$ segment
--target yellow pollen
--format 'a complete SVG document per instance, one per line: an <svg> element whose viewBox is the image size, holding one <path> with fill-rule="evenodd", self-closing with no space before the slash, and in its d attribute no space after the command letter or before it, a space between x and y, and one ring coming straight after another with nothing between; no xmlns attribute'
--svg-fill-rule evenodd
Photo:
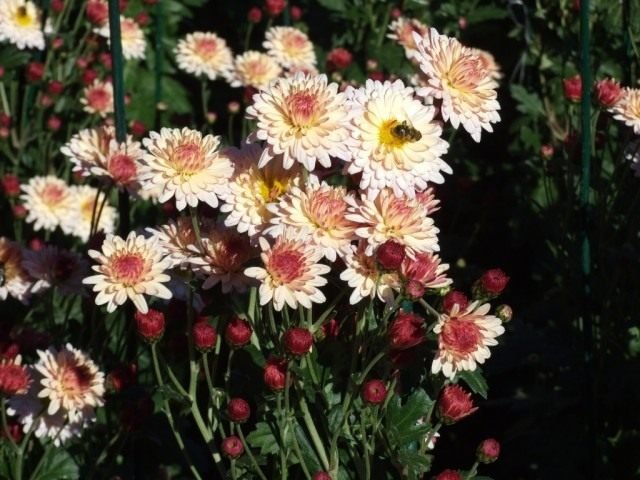
<svg viewBox="0 0 640 480"><path fill-rule="evenodd" d="M273 202L279 199L284 193L288 191L289 183L287 179L274 179L270 181L260 181L258 185L258 190L261 197L267 202Z"/></svg>
<svg viewBox="0 0 640 480"><path fill-rule="evenodd" d="M392 119L384 122L379 130L379 142L383 145L389 148L396 148L401 147L405 144L412 140L407 137L398 136L398 135L394 133L394 128L400 123L396 120Z"/></svg>
<svg viewBox="0 0 640 480"><path fill-rule="evenodd" d="M20 6L14 15L14 19L17 24L21 27L28 27L34 24L36 19L31 16L27 10L26 6Z"/></svg>

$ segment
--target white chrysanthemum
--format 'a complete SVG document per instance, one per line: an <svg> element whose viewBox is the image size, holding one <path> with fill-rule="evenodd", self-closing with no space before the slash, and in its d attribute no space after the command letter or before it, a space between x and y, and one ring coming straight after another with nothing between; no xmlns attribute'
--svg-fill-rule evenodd
<svg viewBox="0 0 640 480"><path fill-rule="evenodd" d="M73 235L84 241L89 239L91 231L92 221L97 224L95 231L102 231L105 233L112 233L115 228L115 224L117 217L117 212L115 208L109 204L105 197L105 193L87 185L69 187L72 200L72 204L67 213L61 220L60 227L66 234Z"/></svg>
<svg viewBox="0 0 640 480"><path fill-rule="evenodd" d="M36 231L42 229L53 231L60 225L62 219L67 217L72 207L72 193L69 187L63 180L51 175L47 176L37 176L30 179L27 185L22 185L21 188L24 193L20 197L27 212L26 223L33 223L33 227Z"/></svg>
<svg viewBox="0 0 640 480"><path fill-rule="evenodd" d="M103 82L97 79L96 78L92 84L84 88L82 97L80 101L84 106L84 111L93 114L97 114L102 117L106 117L110 113L114 112L113 87L110 81Z"/></svg>
<svg viewBox="0 0 640 480"><path fill-rule="evenodd" d="M418 62L421 70L428 78L428 85L417 90L417 94L428 99L434 97L442 100L441 113L444 120L449 121L454 128L458 128L460 123L476 142L480 141L482 130L493 132L492 124L500 121L499 108L496 89L498 85L493 76L495 72L490 71L482 57L472 49L464 46L456 39L439 34L435 29L431 29L430 33L423 37L413 34L420 54L413 58Z"/></svg>
<svg viewBox="0 0 640 480"><path fill-rule="evenodd" d="M194 256L189 260L193 265L194 272L200 277L205 279L202 288L207 290L220 283L223 294L233 291L244 292L248 286L255 282L246 276L244 271L249 260L255 256L255 251L251 246L248 237L239 233L235 230L222 226L211 225L203 229L202 243L201 248L193 246Z"/></svg>
<svg viewBox="0 0 640 480"><path fill-rule="evenodd" d="M432 365L431 371L435 374L441 371L447 377L452 379L458 371L472 371L477 368L477 364L481 364L490 357L489 347L499 344L495 338L503 334L505 330L499 318L489 314L490 304L479 305L479 302L473 302L464 311L459 311L459 305L455 304L449 314L442 314L433 330L438 336L438 351Z"/></svg>
<svg viewBox="0 0 640 480"><path fill-rule="evenodd" d="M87 274L89 269L86 260L76 253L61 249L57 246L47 245L37 250L28 250L24 252L23 266L35 282L32 290L39 291L53 287L62 295L74 295L81 294L83 290L82 280Z"/></svg>
<svg viewBox="0 0 640 480"><path fill-rule="evenodd" d="M102 179L107 179L118 187L127 188L132 194L138 190L137 176L144 153L140 142L135 141L129 134L124 142L120 144L115 140L115 129L109 125L97 128L84 129L73 136L59 151L70 159L74 166L72 171L79 172L84 176L93 175Z"/></svg>
<svg viewBox="0 0 640 480"><path fill-rule="evenodd" d="M248 51L235 57L233 69L229 78L230 85L233 87L251 87L257 89L265 89L270 83L281 75L282 70L276 61L270 55L256 51Z"/></svg>
<svg viewBox="0 0 640 480"><path fill-rule="evenodd" d="M623 89L623 93L620 99L609 111L613 113L614 118L622 122L627 126L632 128L635 134L640 135L640 88L636 89L627 87Z"/></svg>
<svg viewBox="0 0 640 480"><path fill-rule="evenodd" d="M189 34L183 39L179 40L175 50L176 60L180 69L196 76L204 75L210 80L214 80L219 77L228 77L233 69L233 60L232 53L225 40L221 38L214 33L208 32L194 32Z"/></svg>
<svg viewBox="0 0 640 480"><path fill-rule="evenodd" d="M233 166L227 157L219 154L218 149L220 142L220 136L207 135L203 136L200 132L186 128L178 129L161 128L160 133L152 132L143 142L149 153L144 156L139 179L143 189L161 187L162 191L158 198L159 202L164 202L175 196L177 210L182 210L187 206L196 207L199 202L204 202L214 208L218 206L219 200L228 190L228 182L233 174Z"/></svg>
<svg viewBox="0 0 640 480"><path fill-rule="evenodd" d="M265 231L276 238L285 226L289 226L307 230L310 234L310 240L322 249L324 256L331 261L335 261L338 254L356 238L355 230L358 225L345 217L349 205L346 199L349 195L344 187L336 187L310 179L304 189L293 187L280 203L271 205L269 209L274 215L271 222L274 226Z"/></svg>
<svg viewBox="0 0 640 480"><path fill-rule="evenodd" d="M356 230L356 235L368 243L367 254L371 255L378 246L389 240L393 240L405 246L410 254L435 252L439 250L437 235L440 231L435 227L433 219L427 216L425 208L418 200L405 197L396 197L391 190L384 189L373 201L362 195L361 201L348 200L351 205L347 218L361 225Z"/></svg>
<svg viewBox="0 0 640 480"><path fill-rule="evenodd" d="M354 305L366 298L377 298L386 303L393 301L394 295L394 289L398 290L401 284L396 272L382 272L378 269L375 257L366 254L366 243L362 241L357 246L353 245L347 246L342 256L346 267L344 271L340 274L340 278L348 284L353 290L349 299L350 304Z"/></svg>
<svg viewBox="0 0 640 480"><path fill-rule="evenodd" d="M402 262L400 269L400 274L402 278L406 283L413 282L420 285L425 289L439 289L451 285L452 280L445 275L449 268L449 264L442 264L439 255L431 253L417 253L412 257L407 255Z"/></svg>
<svg viewBox="0 0 640 480"><path fill-rule="evenodd" d="M287 227L271 246L263 236L258 240L262 250L261 257L264 267L250 267L245 270L245 275L257 279L260 283L259 292L260 304L265 305L272 300L274 308L278 311L282 310L285 304L294 309L299 305L310 309L313 303L324 303L327 299L318 287L326 285L327 281L322 275L329 273L331 267L318 263L323 255L322 249L307 241L308 233L302 230Z"/></svg>
<svg viewBox="0 0 640 480"><path fill-rule="evenodd" d="M334 83L327 84L327 77L324 75L313 77L298 74L292 78L281 78L272 83L268 89L255 95L253 105L247 108L247 118L257 120L257 130L251 138L267 141L259 163L260 168L277 155L282 154L284 169L292 168L294 161L300 162L310 171L314 170L317 160L324 168L331 165L331 156L347 160L350 156L348 148L351 142L348 126L351 118L344 93L338 93L338 85Z"/></svg>
<svg viewBox="0 0 640 480"><path fill-rule="evenodd" d="M9 399L8 414L18 416L25 432L33 429L37 438L50 438L55 445L59 446L72 437L80 435L83 429L95 420L95 408L104 404L105 382L104 374L85 353L67 344L64 349L57 351L52 348L46 351L37 351L40 360L30 369L33 380L27 393L23 395L15 395Z"/></svg>
<svg viewBox="0 0 640 480"><path fill-rule="evenodd" d="M406 57L410 60L415 57L418 52L415 41L413 37L414 32L422 36L429 34L429 27L417 19L413 18L399 17L389 25L389 30L392 32L387 35L387 38L395 40L403 47Z"/></svg>
<svg viewBox="0 0 640 480"><path fill-rule="evenodd" d="M131 300L139 311L143 313L148 313L148 305L143 295L148 295L166 299L171 298L172 294L163 284L169 281L171 277L163 272L171 266L171 261L164 256L156 238L148 239L131 231L126 239L108 234L102 246L101 251L92 250L88 251L89 256L99 263L91 268L99 274L83 279L83 284L93 284L93 291L98 293L95 300L97 305L107 304L107 312L113 312L119 306L125 303L127 299Z"/></svg>
<svg viewBox="0 0 640 480"><path fill-rule="evenodd" d="M448 151L448 143L441 138L442 128L432 121L436 112L433 106L426 106L414 97L412 88L404 86L400 79L392 83L368 80L362 89L349 89L350 107L359 113L352 119L351 132L356 141L352 148L352 157L347 170L352 174L363 172L359 187L368 191L369 198L375 197L382 188L392 188L396 196L405 195L413 197L416 190L425 190L428 182L440 183L445 182L441 172L452 173L451 168L440 158Z"/></svg>
<svg viewBox="0 0 640 480"><path fill-rule="evenodd" d="M189 261L196 255L190 247L195 246L197 242L197 238L193 228L191 217L178 217L177 220L171 220L166 224L155 228L147 228L146 230L156 237L163 252L171 261L171 268L184 268L189 266Z"/></svg>
<svg viewBox="0 0 640 480"><path fill-rule="evenodd" d="M0 276L2 280L0 283L0 300L6 300L8 296L15 298L23 303L27 301L32 290L33 283L23 266L23 255L22 250L19 244L10 240L5 237L0 237Z"/></svg>
<svg viewBox="0 0 640 480"><path fill-rule="evenodd" d="M128 60L135 59L145 59L146 42L144 34L140 26L134 19L120 16L121 41L123 57ZM110 28L108 20L103 26L94 30L98 35L110 40Z"/></svg>
<svg viewBox="0 0 640 480"><path fill-rule="evenodd" d="M292 27L278 26L270 28L266 33L263 45L269 55L273 57L284 68L292 68L302 66L316 66L316 58L312 43L304 32Z"/></svg>
<svg viewBox="0 0 640 480"><path fill-rule="evenodd" d="M7 41L15 45L20 50L31 48L43 50L45 47L44 33L42 29L41 13L33 1L17 0L0 0L0 41Z"/></svg>
<svg viewBox="0 0 640 480"><path fill-rule="evenodd" d="M259 233L267 226L274 214L267 209L268 205L278 202L283 195L300 183L302 176L301 167L297 166L288 170L283 169L280 156L262 168L258 168L258 162L264 149L258 144L246 144L239 150L234 148L226 149L225 153L234 162L234 174L229 183L229 192L224 198L224 202L220 208L221 212L228 213L224 222L226 226L235 226L240 233L246 233L252 237Z"/></svg>

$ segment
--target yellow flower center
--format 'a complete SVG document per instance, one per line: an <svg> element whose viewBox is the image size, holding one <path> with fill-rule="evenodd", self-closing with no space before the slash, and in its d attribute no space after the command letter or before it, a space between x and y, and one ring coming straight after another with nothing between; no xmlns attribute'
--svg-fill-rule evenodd
<svg viewBox="0 0 640 480"><path fill-rule="evenodd" d="M17 25L21 27L29 27L36 23L36 18L31 16L28 11L26 6L19 6L14 15L14 19Z"/></svg>
<svg viewBox="0 0 640 480"><path fill-rule="evenodd" d="M267 180L263 180L258 183L258 192L265 202L273 202L279 199L284 193L288 191L289 183L288 179L280 179L276 178L276 179Z"/></svg>
<svg viewBox="0 0 640 480"><path fill-rule="evenodd" d="M392 149L401 147L407 143L420 140L422 136L420 132L414 128L406 121L400 122L395 119L391 119L382 123L381 127L379 129L379 140L380 144Z"/></svg>

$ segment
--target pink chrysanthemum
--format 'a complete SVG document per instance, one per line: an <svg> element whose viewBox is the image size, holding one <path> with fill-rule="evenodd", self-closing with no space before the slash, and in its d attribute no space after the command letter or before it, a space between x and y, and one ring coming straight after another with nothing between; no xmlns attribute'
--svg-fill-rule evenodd
<svg viewBox="0 0 640 480"><path fill-rule="evenodd" d="M448 151L448 143L441 138L442 128L433 121L435 110L433 106L426 106L414 97L412 87L407 87L399 80L392 83L368 80L363 88L349 90L350 107L359 113L354 116L351 125L351 134L355 140L351 149L352 156L346 170L352 174L361 173L360 188L367 191L369 198L373 198L384 188L391 188L397 196L405 195L413 197L416 190L425 190L429 182L441 183L445 180L440 172L451 173L451 168L440 158Z"/></svg>
<svg viewBox="0 0 640 480"><path fill-rule="evenodd" d="M179 217L176 221L171 220L166 224L153 229L148 227L147 230L155 236L164 252L171 261L171 268L184 268L188 266L190 261L195 255L191 247L197 245L197 238L193 228L191 217Z"/></svg>
<svg viewBox="0 0 640 480"><path fill-rule="evenodd" d="M86 87L83 91L83 95L79 101L84 105L84 111L93 114L97 114L102 117L106 117L110 113L114 112L113 87L110 81L103 82L97 79L92 84Z"/></svg>
<svg viewBox="0 0 640 480"><path fill-rule="evenodd" d="M131 232L126 239L108 234L100 252L95 250L89 250L88 255L99 263L91 268L99 274L83 279L84 284L94 285L92 290L98 293L95 300L97 305L107 304L107 312L113 312L119 306L125 303L127 299L131 300L139 311L146 314L149 308L143 294L168 299L172 297L172 292L162 284L168 282L171 278L163 272L171 266L171 261L163 255L163 250L159 248L157 239L153 238L149 239Z"/></svg>
<svg viewBox="0 0 640 480"><path fill-rule="evenodd" d="M283 68L290 68L304 66L315 66L316 62L315 54L312 43L304 32L292 27L279 26L270 28L266 33L263 45L269 55L273 57Z"/></svg>
<svg viewBox="0 0 640 480"><path fill-rule="evenodd" d="M229 77L230 85L234 87L251 87L257 89L262 89L267 88L270 83L281 75L282 71L276 60L267 54L255 51L248 51L235 57L234 62L233 69Z"/></svg>
<svg viewBox="0 0 640 480"><path fill-rule="evenodd" d="M82 281L88 272L88 263L78 254L67 250L63 250L56 246L46 245L38 250L32 251L25 251L23 265L26 270L35 282L32 290L39 291L53 287L62 295L76 295L82 293L83 289Z"/></svg>
<svg viewBox="0 0 640 480"><path fill-rule="evenodd" d="M9 359L3 358L0 362L0 397L27 393L31 381L31 377L27 368L21 364L21 356L17 355L16 357Z"/></svg>
<svg viewBox="0 0 640 480"><path fill-rule="evenodd" d="M494 78L495 73L488 68L485 60L472 49L464 46L456 39L439 34L435 29L431 29L430 33L424 37L414 34L419 53L415 58L424 74L428 77L426 86L417 90L417 94L426 98L434 97L442 100L441 113L444 120L449 121L455 129L461 124L474 140L480 142L482 129L493 132L492 124L500 121L499 108L496 89L498 85Z"/></svg>
<svg viewBox="0 0 640 480"><path fill-rule="evenodd" d="M437 289L447 287L452 283L452 279L447 277L446 273L449 268L449 264L442 264L440 258L437 254L427 253L418 253L413 258L406 256L401 265L400 273L405 282L414 282L426 289Z"/></svg>
<svg viewBox="0 0 640 480"><path fill-rule="evenodd" d="M331 156L347 160L350 156L347 146L351 143L348 127L351 116L343 93L338 93L338 86L335 82L328 84L326 75L313 77L297 74L294 78L279 78L266 90L254 95L254 104L247 108L247 118L257 121L257 130L250 138L266 141L266 147L263 152L258 166L262 167L277 155L283 154L283 167L288 170L296 161L304 165L310 172L315 169L316 161L326 168L331 165Z"/></svg>
<svg viewBox="0 0 640 480"><path fill-rule="evenodd" d="M407 248L410 255L414 254L435 252L439 250L437 235L440 231L434 225L434 221L426 215L425 209L417 200L406 197L396 197L391 190L385 189L372 201L363 196L359 202L349 199L351 207L346 217L350 220L360 225L356 230L356 235L368 243L366 254L371 255L378 246L389 240L394 240Z"/></svg>
<svg viewBox="0 0 640 480"><path fill-rule="evenodd" d="M271 301L278 312L284 307L285 303L291 308L296 308L299 304L306 308L311 308L313 303L324 303L327 299L318 287L326 285L327 281L323 276L331 270L329 266L318 263L321 259L323 254L321 249L307 241L308 233L292 228L288 228L279 236L271 246L263 236L258 240L262 250L261 257L264 267L250 267L245 270L245 275L257 279L260 283L259 293L260 304L264 305Z"/></svg>
<svg viewBox="0 0 640 480"><path fill-rule="evenodd" d="M627 126L632 128L635 134L640 135L640 89L635 89L627 87L623 89L623 93L620 99L609 111L613 113L614 118L622 122Z"/></svg>
<svg viewBox="0 0 640 480"><path fill-rule="evenodd" d="M179 40L175 50L176 60L180 69L196 76L204 75L210 80L214 80L219 77L228 77L233 67L233 59L231 51L227 45L226 41L215 34L210 32L194 32L189 34L183 39Z"/></svg>
<svg viewBox="0 0 640 480"><path fill-rule="evenodd" d="M474 302L461 312L458 304L454 304L449 314L442 313L433 331L438 335L438 352L433 362L431 371L435 374L441 371L447 378L452 378L460 371L472 371L477 368L477 364L481 364L490 357L489 347L499 344L495 338L503 334L505 330L499 318L489 314L490 304L479 305L479 302Z"/></svg>
<svg viewBox="0 0 640 480"><path fill-rule="evenodd" d="M274 216L271 221L274 226L266 231L275 237L287 226L305 229L310 233L312 241L321 248L325 257L331 261L335 261L336 257L355 237L355 230L358 225L345 217L348 206L346 198L350 196L344 187L336 187L310 179L303 190L294 186L290 193L284 197L282 201L269 207Z"/></svg>
<svg viewBox="0 0 640 480"><path fill-rule="evenodd" d="M228 158L218 152L221 137L210 135L203 136L200 132L186 128L178 129L161 128L160 133L152 132L143 142L149 153L144 156L139 178L143 189L162 188L158 201L163 202L175 197L177 210L182 210L187 206L196 207L199 202L204 202L214 208L218 206L219 198L227 192L228 181L233 173L233 166Z"/></svg>
<svg viewBox="0 0 640 480"><path fill-rule="evenodd" d="M27 212L26 223L33 223L33 227L36 231L42 229L53 231L60 225L62 219L68 215L72 207L72 193L65 181L52 175L47 176L36 176L30 179L27 184L21 186L23 193L21 199Z"/></svg>
<svg viewBox="0 0 640 480"><path fill-rule="evenodd" d="M429 27L417 19L413 18L399 17L389 25L389 29L391 32L386 37L390 39L396 40L404 49L406 57L410 60L418 53L416 44L413 35L414 32L422 37L429 33Z"/></svg>

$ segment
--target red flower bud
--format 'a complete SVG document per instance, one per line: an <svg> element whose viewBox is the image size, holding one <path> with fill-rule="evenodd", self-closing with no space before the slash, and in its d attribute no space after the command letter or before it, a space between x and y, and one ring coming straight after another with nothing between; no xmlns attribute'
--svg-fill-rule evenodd
<svg viewBox="0 0 640 480"><path fill-rule="evenodd" d="M265 0L265 9L269 15L273 16L277 16L283 11L286 6L286 0Z"/></svg>
<svg viewBox="0 0 640 480"><path fill-rule="evenodd" d="M248 344L252 335L252 328L249 322L238 317L234 317L229 322L226 328L225 334L225 338L230 345L237 348Z"/></svg>
<svg viewBox="0 0 640 480"><path fill-rule="evenodd" d="M11 123L11 118L8 114L4 112L0 112L0 127L6 128L10 127Z"/></svg>
<svg viewBox="0 0 640 480"><path fill-rule="evenodd" d="M228 112L231 114L235 114L239 112L241 107L240 103L236 101L232 101L228 103L227 108Z"/></svg>
<svg viewBox="0 0 640 480"><path fill-rule="evenodd" d="M108 6L105 1L104 3L99 0L91 0L87 3L86 10L86 16L89 21L93 24L98 26L102 26L106 22L108 18Z"/></svg>
<svg viewBox="0 0 640 480"><path fill-rule="evenodd" d="M403 350L413 347L422 343L425 339L425 323L423 318L416 314L405 312L401 310L396 316L394 320L391 324L388 331L388 336L390 343L392 349Z"/></svg>
<svg viewBox="0 0 640 480"><path fill-rule="evenodd" d="M240 439L236 436L228 436L223 440L222 445L222 450L223 454L230 458L235 459L241 456L244 452L244 448L242 443Z"/></svg>
<svg viewBox="0 0 640 480"><path fill-rule="evenodd" d="M62 0L52 0L50 6L52 11L56 13L60 13L64 8L64 1Z"/></svg>
<svg viewBox="0 0 640 480"><path fill-rule="evenodd" d="M165 319L163 313L153 309L149 309L148 313L145 314L139 311L135 312L135 317L138 334L146 341L150 343L156 342L163 336L165 325Z"/></svg>
<svg viewBox="0 0 640 480"><path fill-rule="evenodd" d="M20 219L22 219L26 217L27 213L26 208L21 204L16 204L12 209L13 214L15 218Z"/></svg>
<svg viewBox="0 0 640 480"><path fill-rule="evenodd" d="M111 70L112 68L112 58L110 54L106 52L101 52L98 57L100 62L105 69L107 70Z"/></svg>
<svg viewBox="0 0 640 480"><path fill-rule="evenodd" d="M438 412L440 417L444 423L449 424L454 423L475 412L478 408L474 406L470 393L466 392L463 388L458 385L448 385L443 388L438 403Z"/></svg>
<svg viewBox="0 0 640 480"><path fill-rule="evenodd" d="M52 97L46 94L42 94L39 98L39 104L45 108L51 106L54 102Z"/></svg>
<svg viewBox="0 0 640 480"><path fill-rule="evenodd" d="M12 420L9 420L7 425L8 433L16 444L22 441L23 435L22 425ZM4 429L0 429L0 438L7 438L7 432L4 431Z"/></svg>
<svg viewBox="0 0 640 480"><path fill-rule="evenodd" d="M443 471L435 477L435 480L462 480L462 475L457 471L449 469Z"/></svg>
<svg viewBox="0 0 640 480"><path fill-rule="evenodd" d="M445 295L442 301L442 306L444 313L449 314L453 308L453 306L457 304L460 312L461 311L465 310L469 304L469 300L466 295L462 292L454 290Z"/></svg>
<svg viewBox="0 0 640 480"><path fill-rule="evenodd" d="M323 334L324 338L335 338L339 335L340 327L339 322L334 318L322 325L321 329Z"/></svg>
<svg viewBox="0 0 640 480"><path fill-rule="evenodd" d="M249 405L244 399L240 398L232 398L229 402L227 408L227 413L230 420L237 423L242 423L247 421L250 416L251 410Z"/></svg>
<svg viewBox="0 0 640 480"><path fill-rule="evenodd" d="M509 281L509 277L501 269L492 269L485 272L480 279L480 285L484 292L492 296L497 296L505 289Z"/></svg>
<svg viewBox="0 0 640 480"><path fill-rule="evenodd" d="M141 26L143 27L149 25L151 21L150 17L147 12L143 11L139 13L134 17L134 18L137 23Z"/></svg>
<svg viewBox="0 0 640 480"><path fill-rule="evenodd" d="M197 350L203 353L210 351L216 346L217 334L213 326L212 326L205 320L203 321L198 321L193 325L192 330L194 344Z"/></svg>
<svg viewBox="0 0 640 480"><path fill-rule="evenodd" d="M264 369L263 378L264 382L269 389L276 391L284 389L286 380L287 364L286 360L273 357L268 359Z"/></svg>
<svg viewBox="0 0 640 480"><path fill-rule="evenodd" d="M379 71L374 71L369 74L369 78L375 81L377 81L384 82L385 78L385 76L383 72Z"/></svg>
<svg viewBox="0 0 640 480"><path fill-rule="evenodd" d="M33 237L29 242L29 248L34 251L40 251L45 245L44 241L37 237Z"/></svg>
<svg viewBox="0 0 640 480"><path fill-rule="evenodd" d="M582 81L580 75L577 74L574 76L563 80L564 94L567 99L572 102L580 102L582 94Z"/></svg>
<svg viewBox="0 0 640 480"><path fill-rule="evenodd" d="M392 9L390 13L391 18L396 19L402 16L402 11L400 8L396 7Z"/></svg>
<svg viewBox="0 0 640 480"><path fill-rule="evenodd" d="M329 473L328 473L324 471L320 471L320 472L315 473L312 478L312 480L332 480L332 478Z"/></svg>
<svg viewBox="0 0 640 480"><path fill-rule="evenodd" d="M2 177L0 184L2 188L3 193L8 197L14 197L20 195L20 182L19 178L15 175L11 174L7 174Z"/></svg>
<svg viewBox="0 0 640 480"><path fill-rule="evenodd" d="M90 85L98 76L97 72L95 70L91 69L86 69L82 74L82 80L83 84L88 85Z"/></svg>
<svg viewBox="0 0 640 480"><path fill-rule="evenodd" d="M137 379L137 366L134 362L129 364L122 364L118 366L107 375L106 382L108 389L115 392L119 392L136 383Z"/></svg>
<svg viewBox="0 0 640 480"><path fill-rule="evenodd" d="M147 128L144 123L138 120L133 120L130 125L130 130L131 134L137 137L141 137L145 135L147 131Z"/></svg>
<svg viewBox="0 0 640 480"><path fill-rule="evenodd" d="M600 106L604 108L608 108L614 106L620 99L623 93L620 85L615 79L605 79L597 82L595 86L597 100Z"/></svg>
<svg viewBox="0 0 640 480"><path fill-rule="evenodd" d="M248 18L249 22L256 24L260 23L262 19L262 12L259 8L255 7L253 7L249 10L248 14Z"/></svg>
<svg viewBox="0 0 640 480"><path fill-rule="evenodd" d="M64 43L64 39L60 37L56 37L51 40L51 47L53 50L57 50L63 47Z"/></svg>
<svg viewBox="0 0 640 480"><path fill-rule="evenodd" d="M44 64L39 62L32 62L27 65L26 70L26 77L28 82L34 83L38 82L43 78L44 74Z"/></svg>
<svg viewBox="0 0 640 480"><path fill-rule="evenodd" d="M296 6L292 6L290 9L290 15L292 20L295 21L299 21L302 17L302 10L300 7Z"/></svg>
<svg viewBox="0 0 640 480"><path fill-rule="evenodd" d="M540 151L542 158L547 159L547 160L553 157L554 153L554 147L549 144L545 144L541 146L541 151Z"/></svg>
<svg viewBox="0 0 640 480"><path fill-rule="evenodd" d="M304 328L295 327L286 331L283 337L283 341L286 351L295 356L303 356L309 352L313 344L313 336L310 331Z"/></svg>
<svg viewBox="0 0 640 480"><path fill-rule="evenodd" d="M331 71L334 70L341 70L347 68L351 64L353 59L352 55L349 51L344 48L335 48L329 52L327 56L327 69Z"/></svg>
<svg viewBox="0 0 640 480"><path fill-rule="evenodd" d="M54 95L59 95L64 89L64 85L61 81L55 80L53 80L48 83L47 88L47 93Z"/></svg>
<svg viewBox="0 0 640 480"><path fill-rule="evenodd" d="M386 397L388 392L385 384L382 380L376 379L367 381L362 388L362 397L365 402L373 405L377 405L383 403Z"/></svg>
<svg viewBox="0 0 640 480"><path fill-rule="evenodd" d="M500 446L499 442L492 438L488 438L481 442L477 449L477 458L479 462L487 464L495 461L498 459L500 452Z"/></svg>
<svg viewBox="0 0 640 480"><path fill-rule="evenodd" d="M383 269L390 270L396 270L400 267L405 257L405 247L401 244L393 240L387 240L386 242L379 246L376 252L376 258L379 264Z"/></svg>
<svg viewBox="0 0 640 480"><path fill-rule="evenodd" d="M458 18L458 25L460 29L460 30L464 30L467 28L468 24L467 18L463 16Z"/></svg>
<svg viewBox="0 0 640 480"><path fill-rule="evenodd" d="M54 115L53 115L48 118L47 123L47 127L50 131L55 132L59 130L62 124L62 120L58 117Z"/></svg>
<svg viewBox="0 0 640 480"><path fill-rule="evenodd" d="M76 59L75 63L77 68L81 70L83 70L87 68L89 64L89 60L85 58L81 57L77 59Z"/></svg>
<svg viewBox="0 0 640 480"><path fill-rule="evenodd" d="M25 366L10 362L6 362L0 363L0 396L9 396L24 393L26 393L27 390L31 381L31 378Z"/></svg>

